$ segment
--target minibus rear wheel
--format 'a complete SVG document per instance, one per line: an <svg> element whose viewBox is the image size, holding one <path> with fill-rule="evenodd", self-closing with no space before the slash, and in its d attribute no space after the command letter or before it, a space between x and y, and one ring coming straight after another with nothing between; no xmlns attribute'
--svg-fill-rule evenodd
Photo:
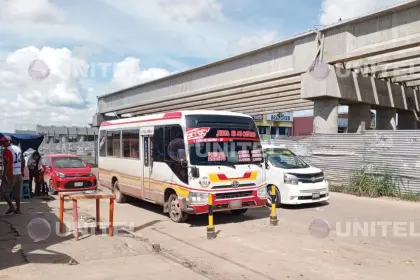
<svg viewBox="0 0 420 280"><path fill-rule="evenodd" d="M113 193L114 193L116 198L115 199L117 203L125 203L126 201L126 196L120 192L118 181L115 181L113 187Z"/></svg>

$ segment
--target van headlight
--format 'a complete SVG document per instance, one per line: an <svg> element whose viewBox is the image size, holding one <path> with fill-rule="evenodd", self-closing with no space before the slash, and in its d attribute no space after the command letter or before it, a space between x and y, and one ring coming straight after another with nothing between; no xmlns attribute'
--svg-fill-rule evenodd
<svg viewBox="0 0 420 280"><path fill-rule="evenodd" d="M266 186L262 186L264 187L259 187L257 190L257 194L258 198L263 199L267 199L268 195Z"/></svg>
<svg viewBox="0 0 420 280"><path fill-rule="evenodd" d="M298 185L298 180L296 176L286 173L284 173L284 183L288 184L297 185Z"/></svg>
<svg viewBox="0 0 420 280"><path fill-rule="evenodd" d="M320 174L320 180L321 178L323 182L325 179L323 170Z"/></svg>
<svg viewBox="0 0 420 280"><path fill-rule="evenodd" d="M200 192L190 192L188 198L190 204L207 204L208 202L208 193Z"/></svg>

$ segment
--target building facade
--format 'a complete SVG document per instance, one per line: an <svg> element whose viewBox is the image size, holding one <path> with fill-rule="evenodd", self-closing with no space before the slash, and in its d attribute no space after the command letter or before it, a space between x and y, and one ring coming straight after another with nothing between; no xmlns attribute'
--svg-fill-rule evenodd
<svg viewBox="0 0 420 280"><path fill-rule="evenodd" d="M293 129L293 120L294 120L292 111L287 113L267 114L260 114L252 116L259 130L260 135L264 139L269 139L274 138L277 136L291 136Z"/></svg>
<svg viewBox="0 0 420 280"><path fill-rule="evenodd" d="M301 136L312 135L313 131L313 116L309 116L311 117L295 117L293 121L292 137L293 136ZM347 133L348 131L348 115L347 113L343 113L338 115L338 133ZM376 128L375 115L372 111L371 113L371 117L370 128L372 129Z"/></svg>

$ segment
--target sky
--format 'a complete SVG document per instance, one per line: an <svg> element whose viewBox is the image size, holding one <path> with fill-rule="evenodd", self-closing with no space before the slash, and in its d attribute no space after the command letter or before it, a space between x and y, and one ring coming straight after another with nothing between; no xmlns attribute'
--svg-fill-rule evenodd
<svg viewBox="0 0 420 280"><path fill-rule="evenodd" d="M0 132L12 132L16 129L33 129L37 124L48 125L87 126L92 120L92 116L96 111L97 96L195 67L270 44L317 27L334 23L340 18L345 19L362 15L403 1L400 0L266 0L262 1L248 0L38 0L0 0L0 107Z"/></svg>

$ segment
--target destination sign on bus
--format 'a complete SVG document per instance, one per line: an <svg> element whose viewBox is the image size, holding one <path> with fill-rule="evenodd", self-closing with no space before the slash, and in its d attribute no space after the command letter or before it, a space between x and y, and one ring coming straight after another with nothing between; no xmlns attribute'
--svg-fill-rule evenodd
<svg viewBox="0 0 420 280"><path fill-rule="evenodd" d="M216 137L237 137L252 138L256 138L257 136L256 132L251 131L235 130L217 130L216 135Z"/></svg>
<svg viewBox="0 0 420 280"><path fill-rule="evenodd" d="M255 131L241 130L231 129L233 130L225 129L212 129L208 127L200 127L196 128L186 128L186 134L189 144L199 142L228 142L234 140L256 141L260 141Z"/></svg>

